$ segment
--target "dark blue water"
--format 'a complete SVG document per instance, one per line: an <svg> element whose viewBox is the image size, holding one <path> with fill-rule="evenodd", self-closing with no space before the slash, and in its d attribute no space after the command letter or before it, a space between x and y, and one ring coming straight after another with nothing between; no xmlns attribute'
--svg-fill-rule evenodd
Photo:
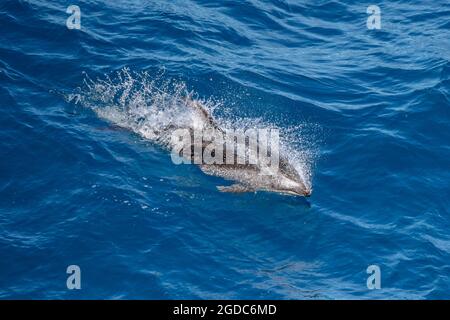
<svg viewBox="0 0 450 320"><path fill-rule="evenodd" d="M449 298L450 282L450 3L446 1L299 1L287 0L223 1L202 0L170 1L37 1L1 0L0 11L0 298L83 298L152 298L253 298L338 299L347 298L390 299ZM215 187L224 184L222 179L203 174L196 166L175 166L166 151L133 130L126 130L94 110L110 106L104 98L110 88L124 83L123 73L133 74L130 86L140 91L153 76L164 82L183 84L200 98L220 101L216 115L242 123L255 118L282 128L298 128L290 137L292 148L309 156L313 196L307 199L262 192L243 194L222 194ZM81 268L81 290L66 289L66 267L75 264ZM66 8L73 3L81 8L81 30L66 28ZM366 8L373 3L381 8L381 30L368 30ZM381 267L381 289L369 290L366 284L368 265ZM109 85L92 90L93 86L110 77Z"/></svg>

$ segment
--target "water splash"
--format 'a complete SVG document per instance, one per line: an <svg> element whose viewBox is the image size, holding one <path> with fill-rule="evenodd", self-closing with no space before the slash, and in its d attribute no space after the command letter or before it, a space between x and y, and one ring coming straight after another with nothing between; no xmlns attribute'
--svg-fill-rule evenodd
<svg viewBox="0 0 450 320"><path fill-rule="evenodd" d="M146 139L167 147L170 142L170 134L165 134L168 128L191 128L196 120L196 115L191 108L187 107L187 97L197 101L214 117L216 122L224 129L236 130L259 129L278 129L280 133L280 151L297 170L307 187L311 187L312 175L314 164L317 157L317 148L314 131L315 126L307 123L287 127L281 127L262 117L256 118L243 118L228 112L220 117L215 111L224 108L223 102L212 98L204 99L197 96L193 91L189 91L185 83L171 79L167 80L163 71L153 76L146 72L132 72L127 67L110 76L106 76L102 79L93 80L87 74L82 86L77 93L67 95L67 100L91 109L101 118L117 126L130 130Z"/></svg>

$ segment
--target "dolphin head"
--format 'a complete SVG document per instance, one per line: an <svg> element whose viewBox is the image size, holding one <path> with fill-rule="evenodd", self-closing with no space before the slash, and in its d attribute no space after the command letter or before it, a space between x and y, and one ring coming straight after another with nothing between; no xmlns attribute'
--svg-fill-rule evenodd
<svg viewBox="0 0 450 320"><path fill-rule="evenodd" d="M298 196L303 196L307 197L311 196L312 192L312 188L307 186L303 181L298 180L294 180L288 177L282 176L280 176L278 181L279 182L274 185L273 186L273 191L284 194L286 194Z"/></svg>
<svg viewBox="0 0 450 320"><path fill-rule="evenodd" d="M292 195L309 197L312 193L312 189L309 183L305 182L305 181L296 169L287 161L283 159L277 175L276 175L272 181L271 191L277 192L279 193Z"/></svg>

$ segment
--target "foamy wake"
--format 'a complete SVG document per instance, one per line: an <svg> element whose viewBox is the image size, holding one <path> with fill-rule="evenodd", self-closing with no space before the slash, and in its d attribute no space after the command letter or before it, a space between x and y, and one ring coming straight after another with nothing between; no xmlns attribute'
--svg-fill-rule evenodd
<svg viewBox="0 0 450 320"><path fill-rule="evenodd" d="M316 151L315 136L311 132L311 124L302 124L286 128L278 127L268 121L262 119L240 118L234 116L220 117L214 113L222 107L224 103L209 99L201 99L187 89L185 83L164 79L163 72L153 76L146 72L137 73L125 68L115 74L114 77L106 76L102 79L94 80L86 76L82 87L75 93L67 95L67 100L91 109L101 118L115 125L130 130L144 138L164 146L168 145L170 137L164 134L169 127L182 128L190 128L195 120L195 115L192 109L186 106L186 97L190 97L200 102L215 119L222 128L237 130L258 129L263 128L278 129L280 133L280 148L283 155L287 157L298 172L307 186L311 187L313 165L317 155Z"/></svg>

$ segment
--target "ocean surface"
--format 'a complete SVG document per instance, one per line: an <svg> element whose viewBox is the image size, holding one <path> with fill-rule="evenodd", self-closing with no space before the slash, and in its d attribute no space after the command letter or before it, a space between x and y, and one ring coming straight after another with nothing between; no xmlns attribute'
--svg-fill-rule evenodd
<svg viewBox="0 0 450 320"><path fill-rule="evenodd" d="M394 299L450 299L450 4L449 0L421 1L244 0L240 1L193 0L38 1L1 0L0 11L0 299ZM264 125L280 128L284 143L314 190L309 199L264 192L238 194L220 193L215 186L230 184L220 178L206 175L194 165L174 165L168 152L144 133L174 118L170 103L188 92L204 102L220 123L242 128ZM81 271L81 289L69 290L66 285L69 265L78 265ZM380 6L381 29L368 29L368 5ZM381 289L368 289L368 266L380 267ZM74 22L66 11L72 4L80 7L80 29L68 29Z"/></svg>

